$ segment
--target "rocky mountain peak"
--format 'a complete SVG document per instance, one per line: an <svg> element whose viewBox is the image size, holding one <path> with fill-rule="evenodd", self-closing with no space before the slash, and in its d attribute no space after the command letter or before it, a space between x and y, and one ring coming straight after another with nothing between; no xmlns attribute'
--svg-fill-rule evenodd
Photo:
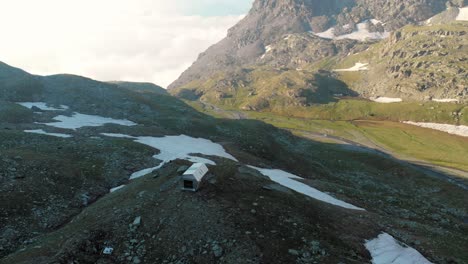
<svg viewBox="0 0 468 264"><path fill-rule="evenodd" d="M267 46L281 39L287 34L303 33L312 31L318 33L336 26L354 25L370 19L376 19L381 21L387 31L392 31L406 25L421 22L446 9L447 5L461 6L465 4L465 0L460 1L456 0L361 0L256 0L246 17L228 31L227 37L201 54L196 62L179 77L169 88L177 88L198 79L205 79L220 71L228 71L240 66L246 66L256 62L265 52Z"/></svg>

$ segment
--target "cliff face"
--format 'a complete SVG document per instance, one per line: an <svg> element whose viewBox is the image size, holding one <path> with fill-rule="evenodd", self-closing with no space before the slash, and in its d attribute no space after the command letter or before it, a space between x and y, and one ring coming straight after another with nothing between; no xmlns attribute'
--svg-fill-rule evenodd
<svg viewBox="0 0 468 264"><path fill-rule="evenodd" d="M237 66L252 63L265 52L265 46L277 40L285 34L294 33L301 33L309 31L321 31L331 25L330 19L326 18L337 14L345 6L351 6L354 1L340 1L280 0L256 0L251 10L245 18L228 31L227 37L200 55L195 63L183 73L181 77L168 87L169 89L179 87L193 80L201 78L207 78L217 71L231 69Z"/></svg>
<svg viewBox="0 0 468 264"><path fill-rule="evenodd" d="M461 6L466 4L464 0L390 0L308 0L256 0L247 16L236 25L229 30L226 38L211 47L200 55L196 62L181 75L175 82L170 85L169 89L180 87L196 79L207 79L215 73L221 71L227 71L256 62L265 52L268 45L281 39L287 34L303 33L308 32L322 32L334 26L353 25L369 19L376 19L382 22L382 26L388 31L394 30L405 25L422 21L445 9L447 5Z"/></svg>

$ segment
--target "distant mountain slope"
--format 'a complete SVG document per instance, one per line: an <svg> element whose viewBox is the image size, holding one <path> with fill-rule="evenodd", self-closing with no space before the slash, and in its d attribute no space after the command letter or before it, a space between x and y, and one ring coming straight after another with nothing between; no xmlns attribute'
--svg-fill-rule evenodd
<svg viewBox="0 0 468 264"><path fill-rule="evenodd" d="M18 100L30 100L36 98L43 88L38 77L32 75L22 70L8 65L0 61L0 77L2 88L2 92L1 96L6 99L10 98L14 98Z"/></svg>
<svg viewBox="0 0 468 264"><path fill-rule="evenodd" d="M256 1L248 16L231 30L227 38L209 49L169 88L171 93L184 99L197 100L222 107L253 111L268 110L285 113L292 107L308 107L318 103L334 102L344 97L359 97L369 99L380 97L390 97L394 100L416 101L465 102L468 98L466 55L468 51L467 34L467 21L461 21L466 8L460 8L466 1L406 1L402 3L395 1L344 1L337 4L331 0L326 6L314 1L286 1L282 2L268 1ZM314 22L320 17L328 21L326 25L320 26ZM298 19L282 20L285 13ZM234 47L225 43L238 43ZM275 27L278 23L284 26Z"/></svg>
<svg viewBox="0 0 468 264"><path fill-rule="evenodd" d="M298 106L307 107L319 103L334 102L343 97L362 97L366 98L381 97L402 98L406 101L455 101L463 102L468 100L468 66L467 59L468 43L466 30L468 22L455 21L447 24L416 26L408 26L391 34L388 39L378 42L368 42L362 43L350 40L325 40L310 33L292 34L269 45L268 50L256 63L231 70L220 71L207 79L197 79L179 88L172 89L171 93L188 100L199 100L224 107L246 110L269 110L283 112L289 108ZM362 65L360 68L354 65Z"/></svg>
<svg viewBox="0 0 468 264"><path fill-rule="evenodd" d="M133 82L113 81L115 82L110 82L110 83L118 85L120 87L139 92L145 93L168 94L166 90L163 88L159 86L152 83L134 82Z"/></svg>
<svg viewBox="0 0 468 264"><path fill-rule="evenodd" d="M71 107L76 111L83 113L102 115L115 118L132 118L143 123L148 122L152 122L155 114L163 114L167 110L167 114L182 111L187 111L182 107L183 103L166 93L165 90L156 85L148 83L135 83L125 82L116 84L97 81L85 77L67 74L62 74L47 76L36 76L2 63L0 66L0 101L3 100L13 102L45 102L52 105L66 105ZM152 111L150 100L162 101L167 102L168 107L163 109L159 112Z"/></svg>
<svg viewBox="0 0 468 264"><path fill-rule="evenodd" d="M425 26L408 26L396 32L388 39L376 45L365 51L346 57L338 68L348 68L344 65L350 66L358 62L368 63L368 71L343 73L340 78L348 84L351 89L368 98L377 96L398 97L412 100L449 99L463 101L468 100L468 22L455 22Z"/></svg>
<svg viewBox="0 0 468 264"><path fill-rule="evenodd" d="M408 24L416 23L423 21L444 10L447 5L464 6L466 1L428 0L408 0L404 1L390 0L347 0L343 1L301 0L256 0L247 16L235 26L229 30L227 37L201 54L196 62L180 76L180 78L170 85L169 89L180 87L194 80L208 78L217 71L226 71L242 65L247 65L253 63L265 53L267 46L283 38L285 34L303 33L311 31L317 33L338 25L342 34L354 29L358 23L371 19L377 19L382 23L370 30L394 30Z"/></svg>

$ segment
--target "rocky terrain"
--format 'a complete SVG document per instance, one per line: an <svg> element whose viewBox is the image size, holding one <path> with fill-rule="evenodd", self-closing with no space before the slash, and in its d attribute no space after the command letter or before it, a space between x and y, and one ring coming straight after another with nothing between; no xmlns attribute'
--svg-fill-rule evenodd
<svg viewBox="0 0 468 264"><path fill-rule="evenodd" d="M462 1L306 1L255 1L254 6L246 17L230 30L227 37L201 54L196 62L179 77L169 88L171 93L183 99L198 100L229 109L279 111L283 112L292 107L305 107L320 103L336 102L338 97L350 97L371 99L381 97L399 98L407 101L450 100L454 102L466 102L466 50L467 21L457 21L457 17L467 3ZM343 73L335 70L351 68L356 62L368 65L364 70L348 70Z"/></svg>
<svg viewBox="0 0 468 264"><path fill-rule="evenodd" d="M99 82L78 76L62 75L45 77L35 76L3 64L0 73L1 100L0 115L0 223L0 263L340 263L370 263L373 257L364 244L384 232L418 251L429 260L436 263L466 263L468 257L463 249L467 242L466 190L446 180L404 163L363 148L351 148L297 136L259 121L219 119L200 113L178 99L148 87L143 92L129 84L125 86ZM180 192L179 176L191 163L180 156L159 169L139 179L128 180L135 172L158 165L161 161L151 157L166 153L168 147L146 147L130 137L161 137L180 134L215 141L238 160L192 153L215 162L201 190L195 193ZM275 181L247 165L264 168L281 169L299 176L287 181L303 188L313 188L365 210L346 209L312 197ZM78 114L111 123L99 125L92 123L72 129L51 124ZM45 102L31 107L16 104L21 101ZM121 138L111 138L101 133L113 133ZM46 134L34 134L38 129L44 130ZM51 133L71 137L57 137Z"/></svg>
<svg viewBox="0 0 468 264"><path fill-rule="evenodd" d="M236 67L253 63L265 53L267 46L278 41L288 34L303 33L311 31L315 33L322 32L332 27L337 26L341 27L350 23L354 25L369 19L376 19L380 21L384 28L390 31L411 23L416 23L426 20L445 9L447 4L462 7L467 4L464 0L458 1L433 0L429 1L416 0L408 1L355 0L341 1L324 1L316 0L312 1L296 0L279 1L275 0L256 0L249 14L240 22L229 30L227 37L201 54L196 62L186 72L168 88L174 88L183 86L194 80L208 78L219 70L226 71Z"/></svg>
<svg viewBox="0 0 468 264"><path fill-rule="evenodd" d="M468 42L466 36L468 34L466 22L453 22L446 24L420 27L408 26L392 34L389 39L356 55L350 56L344 60L350 60L367 62L369 70L356 73L359 77L357 81L349 83L351 89L356 91L364 97L381 96L404 98L409 100L426 101L433 99L453 99L463 101L467 101L468 91L467 75L468 67L467 58Z"/></svg>
<svg viewBox="0 0 468 264"><path fill-rule="evenodd" d="M409 0L405 1L357 0L335 1L303 0L256 0L249 14L230 30L226 38L206 51L167 91L152 83L102 82L74 75L37 76L0 62L0 263L174 263L386 263L381 256L400 261L428 263L468 263L468 225L467 174L468 138L411 125L432 122L456 128L468 125L466 58L466 22L455 19L466 0ZM206 162L210 170L197 193L180 191L181 174L193 163Z"/></svg>

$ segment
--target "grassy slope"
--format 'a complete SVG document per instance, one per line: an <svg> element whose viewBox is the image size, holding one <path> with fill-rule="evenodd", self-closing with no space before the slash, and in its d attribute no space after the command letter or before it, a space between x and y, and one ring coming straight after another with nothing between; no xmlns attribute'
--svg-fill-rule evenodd
<svg viewBox="0 0 468 264"><path fill-rule="evenodd" d="M364 122L359 121L354 123L362 133L385 147L397 153L401 153L410 157L414 157L439 165L457 168L468 172L467 153L468 155L468 139L463 137L451 135L443 132L398 123L386 122Z"/></svg>
<svg viewBox="0 0 468 264"><path fill-rule="evenodd" d="M338 121L316 120L304 119L278 116L267 113L249 113L250 117L261 120L279 127L297 131L307 131L336 136L362 143L366 145L371 141L398 154L423 160L439 165L457 168L463 170L468 171L468 164L466 158L468 154L468 139L463 137L451 135L447 133L442 132L399 123L384 121Z"/></svg>
<svg viewBox="0 0 468 264"><path fill-rule="evenodd" d="M430 102L422 103L408 102L389 104L376 103L364 100L340 100L338 102L304 108L291 108L274 111L281 115L285 115L295 117L328 120L340 120L345 121L361 119L381 120L402 121L410 120L420 122L430 122L454 124L468 124L465 117L459 120L453 116L453 112L465 111L466 106L449 103L438 103Z"/></svg>
<svg viewBox="0 0 468 264"><path fill-rule="evenodd" d="M409 158L411 157L439 165L468 171L468 164L465 159L468 154L468 139L438 131L389 121L357 121L344 119L335 121L325 119L331 112L316 115L324 119L301 118L279 115L267 112L244 112L245 116L271 124L277 127L287 129L298 135L304 136L308 132L331 135L366 145L377 145L393 152ZM385 108L392 110L403 113L401 109L401 104L391 104L387 105L350 100L342 103L345 107L356 103L370 108L375 107L383 112ZM463 106L452 104L430 104L416 107L434 108L434 112L441 117L450 112ZM196 109L217 117L229 117L229 111L223 112L218 112L208 109L199 103L190 103ZM360 116L352 112L352 108L340 107L340 111L337 116ZM416 117L412 120L425 121L416 113L411 113ZM325 141L323 138L314 137L315 140ZM331 139L325 142L337 142ZM412 108L415 104L407 104ZM466 120L460 123L465 124Z"/></svg>

